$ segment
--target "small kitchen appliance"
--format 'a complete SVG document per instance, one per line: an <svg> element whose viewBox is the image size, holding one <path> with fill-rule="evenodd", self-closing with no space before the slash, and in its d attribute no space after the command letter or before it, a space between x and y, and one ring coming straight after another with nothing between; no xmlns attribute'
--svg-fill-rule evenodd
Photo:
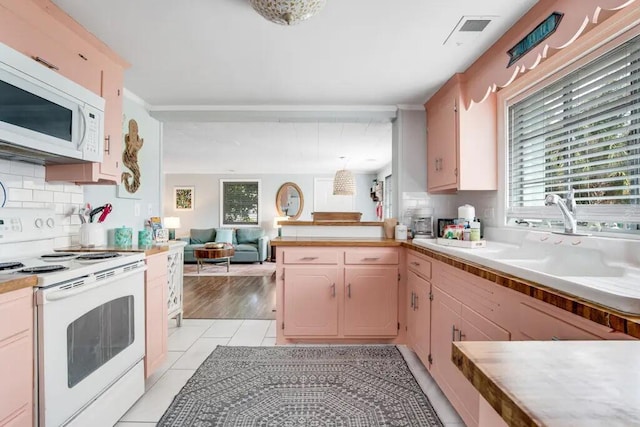
<svg viewBox="0 0 640 427"><path fill-rule="evenodd" d="M434 238L434 232L433 227L434 223L433 214L433 208L420 208L415 211L413 219L413 224L414 238Z"/></svg>
<svg viewBox="0 0 640 427"><path fill-rule="evenodd" d="M23 161L47 164L89 162L101 162L103 158L104 118L104 110L105 100L96 94L43 65L41 58L31 58L5 45L0 42L0 156Z"/></svg>

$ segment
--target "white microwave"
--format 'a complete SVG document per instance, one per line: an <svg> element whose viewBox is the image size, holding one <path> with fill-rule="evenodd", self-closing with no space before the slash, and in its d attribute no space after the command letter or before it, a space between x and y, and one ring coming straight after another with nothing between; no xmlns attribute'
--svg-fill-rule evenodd
<svg viewBox="0 0 640 427"><path fill-rule="evenodd" d="M103 158L104 132L104 99L87 89L0 42L0 157L43 164L60 164L84 162L101 162Z"/></svg>

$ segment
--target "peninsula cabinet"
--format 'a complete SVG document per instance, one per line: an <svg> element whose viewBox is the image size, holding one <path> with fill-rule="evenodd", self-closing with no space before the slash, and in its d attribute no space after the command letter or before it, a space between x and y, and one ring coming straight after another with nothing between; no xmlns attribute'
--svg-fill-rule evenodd
<svg viewBox="0 0 640 427"><path fill-rule="evenodd" d="M30 427L33 425L34 362L33 333L33 289L30 287L19 290L0 294L0 379L0 426Z"/></svg>
<svg viewBox="0 0 640 427"><path fill-rule="evenodd" d="M168 335L167 272L168 268L167 261L167 252L163 252L146 257L145 261L147 265L147 269L145 273L145 356L144 361L145 373L145 377L149 377L164 361L166 357L168 349L167 345Z"/></svg>
<svg viewBox="0 0 640 427"><path fill-rule="evenodd" d="M350 266L345 268L344 321L344 336L392 336L397 335L398 325L398 267L382 266Z"/></svg>
<svg viewBox="0 0 640 427"><path fill-rule="evenodd" d="M465 96L463 76L457 73L425 104L427 121L427 187L429 192L436 193L454 192L460 190L497 190L497 118L495 94L490 94L486 100L478 104L472 104L468 109L465 105Z"/></svg>
<svg viewBox="0 0 640 427"><path fill-rule="evenodd" d="M49 0L0 0L0 41L97 94L105 98L105 126L103 163L86 163L46 166L46 181L64 181L82 184L116 184L120 182L120 173L122 150L122 102L124 69L129 65L103 43L76 22Z"/></svg>
<svg viewBox="0 0 640 427"><path fill-rule="evenodd" d="M334 337L338 335L338 287L342 288L342 281L338 279L339 270L335 267L303 267L289 268L285 269L284 286L284 320L283 331L285 336L327 336Z"/></svg>
<svg viewBox="0 0 640 427"><path fill-rule="evenodd" d="M276 291L278 320L278 342L282 343L288 340L314 340L321 339L347 342L351 340L385 340L397 338L399 328L399 248L315 248L285 247L278 255L278 263Z"/></svg>

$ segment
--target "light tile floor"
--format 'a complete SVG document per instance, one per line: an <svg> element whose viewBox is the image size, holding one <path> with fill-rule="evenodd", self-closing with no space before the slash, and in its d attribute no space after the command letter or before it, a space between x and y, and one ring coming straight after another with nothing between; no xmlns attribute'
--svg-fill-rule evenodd
<svg viewBox="0 0 640 427"><path fill-rule="evenodd" d="M275 320L233 320L185 319L181 328L176 327L175 322L171 320L168 343L168 356L165 362L146 382L146 392L121 419L116 427L138 427L155 426L172 400L199 366L217 345L258 346L275 346ZM414 353L403 345L399 347L410 369L446 427L464 427L464 424L425 368Z"/></svg>

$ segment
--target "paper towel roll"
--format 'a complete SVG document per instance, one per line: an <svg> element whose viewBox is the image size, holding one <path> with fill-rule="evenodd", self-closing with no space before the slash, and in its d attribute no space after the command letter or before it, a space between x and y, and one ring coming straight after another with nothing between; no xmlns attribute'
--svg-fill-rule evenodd
<svg viewBox="0 0 640 427"><path fill-rule="evenodd" d="M466 204L464 205L459 207L458 210L458 218L463 218L468 221L473 221L475 217L475 209L472 205Z"/></svg>

